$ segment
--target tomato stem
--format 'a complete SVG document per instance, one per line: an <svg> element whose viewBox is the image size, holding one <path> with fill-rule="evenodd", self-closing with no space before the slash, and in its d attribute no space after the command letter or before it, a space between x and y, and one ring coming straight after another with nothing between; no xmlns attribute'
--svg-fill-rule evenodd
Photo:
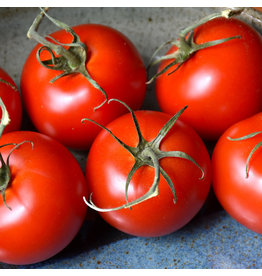
<svg viewBox="0 0 262 276"><path fill-rule="evenodd" d="M150 60L147 68L148 70L154 65L159 63L164 60L171 60L170 63L157 73L149 80L145 83L149 84L153 82L156 78L163 74L167 71L172 67L176 65L175 69L167 74L170 75L176 71L196 52L203 49L221 44L233 39L238 39L242 37L238 36L235 36L217 40L211 41L201 44L196 44L194 41L194 31L196 28L209 21L219 17L223 17L228 18L241 13L245 8L239 8L237 9L227 9L220 12L209 15L203 18L196 23L182 30L179 35L179 39L175 40L171 40L164 43L154 52ZM169 45L177 47L177 50L173 53L167 55L161 56L155 59L156 56L164 47Z"/></svg>
<svg viewBox="0 0 262 276"><path fill-rule="evenodd" d="M17 90L16 86L13 85L9 82L5 80L0 78L0 82L1 82L11 87L14 91L18 91L18 88Z"/></svg>
<svg viewBox="0 0 262 276"><path fill-rule="evenodd" d="M256 151L262 146L262 142L258 142L253 148L249 154L246 163L245 171L246 173L246 178L250 177L249 176L249 165L251 158ZM258 131L241 137L235 138L227 137L228 140L233 141L243 141L254 137L260 134L262 134L262 131Z"/></svg>
<svg viewBox="0 0 262 276"><path fill-rule="evenodd" d="M58 20L53 18L47 14L48 8L40 8L41 11L39 15L36 17L28 31L27 36L29 39L33 39L44 46L39 48L36 55L37 59L41 65L49 69L53 70L62 71L62 73L58 75L50 81L52 83L61 78L68 75L78 73L82 74L90 83L94 87L98 90L104 95L105 99L102 103L94 108L95 110L101 107L108 99L107 93L105 91L90 75L86 68L87 53L87 49L85 44L81 42L79 36L75 33L73 29L64 23ZM73 38L72 42L67 44L59 42L49 35L47 38L40 36L37 31L42 20L45 16L53 23L58 27L65 30L71 34ZM43 61L41 59L41 55L42 51L47 51L51 54L51 59ZM70 47L67 49L64 47Z"/></svg>
<svg viewBox="0 0 262 276"><path fill-rule="evenodd" d="M3 201L6 207L11 210L11 207L8 206L6 202L5 193L6 190L11 178L11 174L10 169L4 161L1 152L0 154L0 160L1 164L0 173L0 189L1 195L3 199ZM5 145L4 145L0 147L7 146Z"/></svg>
<svg viewBox="0 0 262 276"><path fill-rule="evenodd" d="M18 144L14 143L4 144L6 145L1 145L0 148L7 146L13 145L14 146L10 151L7 158L6 163L4 160L1 153L0 154L0 165L1 163L0 172L0 192L3 199L3 201L6 207L11 210L11 207L7 205L5 197L5 192L7 188L11 178L11 174L10 170L9 161L11 155L13 151L19 147L21 145L27 142L33 143L29 141L25 141ZM9 124L10 120L8 112L0 96L0 107L2 111L2 116L0 124L0 137L1 137L6 126Z"/></svg>
<svg viewBox="0 0 262 276"><path fill-rule="evenodd" d="M0 154L0 161L1 165L0 170L0 192L5 206L10 210L12 210L10 206L7 204L5 196L5 193L11 179L11 174L9 162L12 152L23 144L26 143L31 143L33 148L34 144L30 141L23 141L23 142L16 144L18 143L11 143L3 145L0 146L0 148L13 145L14 146L10 151L7 157L6 162L4 160L1 153Z"/></svg>
<svg viewBox="0 0 262 276"><path fill-rule="evenodd" d="M135 162L127 177L125 187L125 193L126 203L120 206L111 208L101 208L95 205L92 199L92 192L88 201L84 196L85 203L91 208L97 211L102 212L114 211L126 208L131 208L131 207L147 200L158 195L159 193L159 187L160 175L163 176L170 188L174 197L174 204L177 200L174 184L168 175L160 165L159 160L166 157L175 157L189 160L200 169L201 173L200 179L203 179L204 175L204 171L193 158L184 152L178 151L168 151L170 152L161 151L159 147L163 139L173 126L179 117L187 107L187 105L183 108L168 121L161 129L156 137L150 142L146 141L141 132L138 121L132 109L122 101L115 99L110 99L108 102L116 101L122 104L130 111L138 136L138 143L136 147L132 147L127 145L113 134L109 129L99 124L92 120L86 118L81 120L82 122L89 121L94 123L102 128L106 131L123 147L134 157ZM135 172L142 166L149 166L154 168L155 173L153 182L146 194L130 202L128 199L128 188L131 180Z"/></svg>
<svg viewBox="0 0 262 276"><path fill-rule="evenodd" d="M2 111L2 116L0 124L0 137L1 137L3 132L5 128L9 123L10 122L10 118L7 110L4 103L3 102L0 96L0 107Z"/></svg>

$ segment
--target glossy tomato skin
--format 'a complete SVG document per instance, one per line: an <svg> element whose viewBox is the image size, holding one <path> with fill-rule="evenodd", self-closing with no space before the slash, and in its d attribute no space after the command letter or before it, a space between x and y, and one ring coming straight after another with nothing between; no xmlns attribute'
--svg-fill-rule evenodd
<svg viewBox="0 0 262 276"><path fill-rule="evenodd" d="M81 170L76 160L66 148L51 138L39 133L22 131L20 132L13 132L3 135L0 141L1 145L12 142L19 143L25 140L34 142L34 150L30 143L25 143L13 152L10 158L10 166L12 177L11 182L8 187L5 194L6 198L6 204L12 208L11 211L5 206L1 196L0 201L0 262L12 264L30 264L42 261L51 257L63 249L70 243L77 233L84 220L86 212L86 206L82 198L87 192L87 187L85 179ZM8 146L1 149L1 152L5 160L9 152L12 147Z"/></svg>
<svg viewBox="0 0 262 276"><path fill-rule="evenodd" d="M194 35L195 42L198 44L218 39L240 35L241 39L233 39L222 44L198 51L194 54L174 73L168 76L167 72L156 79L156 95L161 110L168 113L174 114L184 106L189 105L188 111L183 114L181 119L188 123L195 128L202 138L206 140L216 140L230 126L238 121L253 115L261 110L262 106L262 37L256 31L246 24L236 19L231 19L217 18L203 25L195 30ZM161 63L160 68L170 62L170 60ZM173 51L177 48L173 47L168 53Z"/></svg>
<svg viewBox="0 0 262 276"><path fill-rule="evenodd" d="M94 108L101 104L105 99L102 93L91 85L83 75L79 74L74 74L60 79L51 84L49 81L59 74L59 72L47 69L40 65L36 58L36 52L40 45L37 45L30 54L24 66L21 78L21 90L25 106L32 121L37 129L41 132L55 138L66 146L79 149L87 149L100 129L94 125L85 126L81 123L81 119L87 117L96 121L104 125L127 111L123 107L116 104L106 104L101 108L94 111ZM109 98L117 98L127 103L131 108L136 109L140 108L144 100L146 88L146 71L142 60L137 50L127 37L116 30L106 26L93 24L86 24L77 26L73 28L82 42L88 47L86 67L91 76L106 92ZM61 42L68 43L72 41L72 36L64 31L59 31L51 35ZM41 55L41 60L50 59L50 55L45 50Z"/></svg>
<svg viewBox="0 0 262 276"><path fill-rule="evenodd" d="M198 212L205 201L209 190L211 177L210 168L210 161L208 153L201 139L192 128L186 125L181 121L177 121L170 132L162 142L160 148L162 151L179 150L184 151L193 157L203 169L205 173L204 179L200 180L201 174L201 170L189 161L178 158L164 158L160 160L160 165L168 174L172 180L177 194L177 204L173 202L174 197L167 183L161 175L159 186L159 195L132 207L132 209L124 209L116 211L106 212L100 212L101 216L110 224L114 227L122 231L132 235L149 237L166 235L179 229L191 220L194 215ZM88 189L92 195L93 202L100 208L110 208L120 206L126 203L125 194L125 185L127 176L134 163L134 159L132 155L118 144L108 133L103 130L96 138L90 150L87 161L86 168L86 174L88 185ZM148 142L154 139L164 124L170 119L170 115L154 111L137 111L135 113L138 119L142 134ZM145 194L149 189L153 182L154 176L154 169L148 166L142 166L134 175L128 189L128 199L131 201ZM136 146L138 142L137 134L130 114L126 114L109 123L108 127L116 136L129 146Z"/></svg>
<svg viewBox="0 0 262 276"><path fill-rule="evenodd" d="M13 80L8 74L6 71L1 68L0 69L0 79L7 82L12 85L13 86L11 86L6 83L0 81L0 96L5 105L10 117L10 122L6 127L4 131L4 133L6 133L12 131L19 130L21 126L22 116L22 106L21 97L16 85ZM2 116L2 111L0 108L0 119Z"/></svg>
<svg viewBox="0 0 262 276"><path fill-rule="evenodd" d="M214 191L219 201L226 211L235 219L243 225L256 232L262 234L262 216L261 212L262 204L262 182L261 184L262 174L261 166L262 158L262 149L260 148L252 155L249 165L248 176L246 178L246 164L248 156L257 143L262 142L262 134L258 135L252 138L241 141L231 141L227 139L227 137L236 138L250 134L257 131L261 131L262 127L262 113L258 113L258 114L237 123L228 129L221 137L215 147L212 158L213 176L213 183Z"/></svg>

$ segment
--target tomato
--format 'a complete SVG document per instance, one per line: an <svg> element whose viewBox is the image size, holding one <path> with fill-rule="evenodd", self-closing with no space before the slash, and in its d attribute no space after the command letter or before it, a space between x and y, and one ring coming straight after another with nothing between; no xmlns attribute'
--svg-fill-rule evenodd
<svg viewBox="0 0 262 276"><path fill-rule="evenodd" d="M0 140L1 145L9 143L20 143L24 141L29 141L33 142L34 146L27 142L21 145L10 154L10 160L11 180L5 192L6 206L0 196L0 262L12 264L31 264L45 260L53 256L67 246L75 236L80 228L85 217L86 211L86 206L82 198L87 192L87 187L85 179L81 170L77 162L70 152L63 146L52 138L39 133L27 131L21 131L17 132L11 132L3 135ZM1 153L5 161L10 151L14 146L6 146L1 149Z"/></svg>
<svg viewBox="0 0 262 276"><path fill-rule="evenodd" d="M128 208L109 211L98 211L105 220L114 227L129 234L137 236L160 236L168 234L182 227L194 217L205 201L209 190L211 177L209 156L205 146L201 139L191 127L178 120L162 141L160 145L160 151L182 151L188 154L197 162L204 172L204 176L201 180L201 170L194 164L187 159L170 157L163 158L159 161L161 167L171 179L176 193L176 203L174 203L174 195L165 178L161 174L158 187L160 191L158 195L145 200ZM102 130L96 138L90 149L86 166L86 176L92 202L99 208L108 209L124 205L126 203L125 190L126 181L134 162L134 157L123 147L106 131ZM152 141L164 125L172 116L156 111L136 111L135 115L139 123L142 135L146 141ZM129 203L142 197L149 191L155 178L154 168L150 166L141 166L134 174L130 181L127 194ZM136 147L138 143L138 135L130 114L125 114L111 122L107 127L113 134L130 147ZM142 156L144 150L140 149Z"/></svg>
<svg viewBox="0 0 262 276"><path fill-rule="evenodd" d="M54 138L69 147L80 149L87 149L100 130L97 126L93 125L85 126L81 123L81 119L85 117L92 118L101 124L105 124L124 113L125 109L121 106L117 106L104 104L104 106L96 110L93 109L100 105L105 99L104 95L97 89L81 74L73 74L61 78L52 83L49 82L55 77L61 73L43 67L36 59L36 53L40 46L39 43L29 55L24 65L21 78L21 91L26 109L31 119L37 130ZM145 83L146 79L146 71L142 60L137 50L130 40L118 31L112 28L106 26L94 24L84 24L72 28L87 48L87 55L86 68L91 76L106 92L109 98L117 98L124 101L134 109L140 108L144 100L146 87ZM61 30L50 35L57 40L64 43L71 43L72 39L71 33ZM41 56L41 60L50 59L50 53L47 51L42 51Z"/></svg>
<svg viewBox="0 0 262 276"><path fill-rule="evenodd" d="M8 132L12 131L19 130L21 126L22 116L22 106L20 94L18 90L16 85L11 77L1 68L0 69L0 97L4 103L8 111L11 120L10 122L6 127L4 131L5 133ZM0 111L0 115L2 118L2 111Z"/></svg>
<svg viewBox="0 0 262 276"><path fill-rule="evenodd" d="M227 38L239 35L242 38L236 38L218 45L200 50L196 52L172 74L167 75L177 67L171 67L168 71L157 78L155 85L157 100L162 111L173 114L185 105L189 106L188 111L182 115L181 119L195 128L202 138L208 140L216 140L231 125L260 111L262 107L262 42L261 35L252 28L243 22L234 18L229 19L221 18L217 18L206 23L197 28L194 32L194 39L195 43L200 44L218 39ZM159 70L163 69L165 65L169 64L172 60L164 60L160 65ZM168 52L168 54L175 51L177 47L173 46Z"/></svg>
<svg viewBox="0 0 262 276"><path fill-rule="evenodd" d="M218 141L215 147L212 158L213 174L213 183L214 191L219 201L226 211L237 221L248 228L258 233L262 234L262 215L261 211L262 207L262 169L261 165L262 159L262 149L258 148L251 157L246 170L248 158L253 148L262 141L262 134L258 134L255 136L248 139L232 141L227 138L239 138L250 134L262 130L262 113L258 113L250 118L240 121L229 128L221 137Z"/></svg>

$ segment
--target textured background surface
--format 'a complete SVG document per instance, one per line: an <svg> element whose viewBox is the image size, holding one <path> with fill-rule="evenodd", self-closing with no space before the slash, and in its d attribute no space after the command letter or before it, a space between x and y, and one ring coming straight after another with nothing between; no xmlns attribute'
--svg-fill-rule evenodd
<svg viewBox="0 0 262 276"><path fill-rule="evenodd" d="M210 195L205 206L195 218L182 229L170 235L159 238L139 238L127 235L112 228L100 219L97 214L90 212L79 234L67 248L54 257L44 262L29 266L12 266L0 263L0 268L262 268L262 236L252 232L239 224L227 215L219 205L211 191ZM84 23L99 23L108 25L119 30L129 37L141 54L146 65L154 50L163 42L176 37L181 29L202 17L218 10L218 8L105 8L51 8L49 14L72 26ZM0 65L12 76L19 88L21 70L27 56L35 44L26 38L27 31L38 12L38 8L0 8ZM153 84L148 89L144 108L157 109L154 95ZM48 20L44 20L39 30L43 35L57 30ZM85 165L86 153L73 152L82 167ZM261 24L255 18L249 15L241 17L258 28ZM23 126L26 129L30 127L29 121L25 118Z"/></svg>

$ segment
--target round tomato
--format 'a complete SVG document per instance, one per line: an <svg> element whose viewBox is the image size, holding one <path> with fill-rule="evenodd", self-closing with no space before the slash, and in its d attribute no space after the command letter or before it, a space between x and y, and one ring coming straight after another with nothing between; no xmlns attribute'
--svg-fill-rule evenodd
<svg viewBox="0 0 262 276"><path fill-rule="evenodd" d="M91 118L96 121L104 125L125 112L125 109L121 106L104 104L100 109L93 110L105 100L105 96L97 89L80 73L65 76L51 83L52 79L61 73L44 67L37 61L36 54L41 45L38 44L32 51L27 59L23 68L21 79L21 91L26 109L35 127L41 132L55 138L66 146L79 149L87 149L100 130L96 125L83 125L80 120L85 117ZM78 35L81 41L86 45L87 49L86 69L94 80L103 88L107 94L108 98L117 98L127 103L134 109L140 108L144 100L146 88L146 71L142 60L137 50L128 38L115 29L106 26L94 24L86 24L73 27L74 32ZM72 38L71 33L61 30L50 35L61 43L72 43ZM50 53L47 51L41 51L41 60L50 59Z"/></svg>
<svg viewBox="0 0 262 276"><path fill-rule="evenodd" d="M12 264L30 264L42 261L51 257L63 249L70 243L77 233L84 220L86 212L86 206L82 198L87 192L87 187L85 179L81 170L77 162L70 152L63 146L51 138L35 132L20 131L18 132L11 132L3 135L0 140L1 145L9 143L20 143L24 141L31 141L34 146L27 142L21 145L11 153L9 161L11 174L11 179L5 191L5 204L2 197L0 197L0 262ZM1 148L1 153L5 162L10 151L15 145L10 145Z"/></svg>
<svg viewBox="0 0 262 276"><path fill-rule="evenodd" d="M157 99L161 110L168 113L174 114L185 105L189 106L188 111L181 116L182 120L194 127L203 139L211 140L215 140L230 126L240 120L248 117L260 111L262 107L262 40L261 35L245 23L233 18L229 19L221 18L217 18L206 23L195 29L194 34L194 40L196 44L201 44L207 42L237 36L241 38L236 38L218 45L203 49L196 52L172 74L167 75L177 67L172 67L165 73L159 76L156 80L155 86ZM170 59L161 62L159 70L161 70L172 61ZM168 55L177 49L174 45L168 52Z"/></svg>
<svg viewBox="0 0 262 276"><path fill-rule="evenodd" d="M7 110L9 114L10 120L9 124L5 127L4 133L12 131L19 130L21 126L22 116L22 106L20 94L18 90L16 85L10 76L1 68L0 69L0 97L5 105ZM0 119L1 117L2 112L0 109Z"/></svg>
<svg viewBox="0 0 262 276"><path fill-rule="evenodd" d="M262 159L262 150L260 147L251 154L255 146L262 142L262 134L258 131L262 131L262 112L258 114L237 123L230 127L221 137L218 141L215 147L212 158L213 174L213 183L214 191L219 201L226 211L235 219L243 225L256 232L262 234L262 215L261 211L262 207L262 169L261 165ZM247 138L244 136L258 132L258 134ZM230 141L229 137L235 139ZM245 139L236 139L242 137Z"/></svg>
<svg viewBox="0 0 262 276"><path fill-rule="evenodd" d="M151 166L143 165L132 175L128 188L125 186L129 173L135 162L135 158L127 149L123 147L105 130L101 131L90 148L86 166L86 176L91 197L90 199L100 212L101 216L114 227L124 232L137 236L160 236L168 234L180 228L190 221L200 209L207 197L210 185L210 162L209 155L203 142L193 129L182 122L178 120L159 145L161 153L181 151L191 156L199 166L185 158L166 157L159 160L161 174L158 184L158 196L154 192L146 199L124 209L107 211L98 209L112 209L126 204L127 200L132 203L140 199L152 189L152 184L157 177L157 170ZM144 155L150 145L146 141L152 142L160 130L171 117L170 115L155 111L136 111L135 113L144 139L138 147L141 154L135 163L140 163L140 157L147 161L151 158L154 165L154 158ZM130 114L125 114L110 123L107 127L113 134L130 147L136 147L138 143L138 135ZM171 182L168 183L164 172L168 175ZM172 185L175 190L176 200L172 191ZM200 167L205 175L202 179ZM158 150L154 152L161 154Z"/></svg>

